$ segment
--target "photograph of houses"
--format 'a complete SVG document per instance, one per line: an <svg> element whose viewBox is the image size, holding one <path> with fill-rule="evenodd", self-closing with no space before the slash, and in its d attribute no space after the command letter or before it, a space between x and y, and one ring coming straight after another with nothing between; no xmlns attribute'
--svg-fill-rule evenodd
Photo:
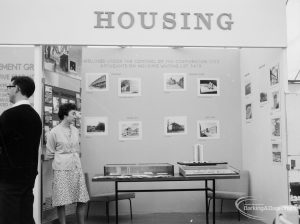
<svg viewBox="0 0 300 224"><path fill-rule="evenodd" d="M278 84L279 82L279 64L276 65L271 67L270 70L270 83L271 87Z"/></svg>
<svg viewBox="0 0 300 224"><path fill-rule="evenodd" d="M139 78L119 78L118 81L118 95L121 97L140 96L141 96L141 79Z"/></svg>
<svg viewBox="0 0 300 224"><path fill-rule="evenodd" d="M281 136L280 125L280 118L273 118L272 120L271 118L272 133L271 132L272 136L272 137L279 138Z"/></svg>
<svg viewBox="0 0 300 224"><path fill-rule="evenodd" d="M197 78L198 88L197 86L198 94L196 95L201 96L219 96L220 94L220 89L219 85L220 85L219 79L213 78L199 78L198 80Z"/></svg>
<svg viewBox="0 0 300 224"><path fill-rule="evenodd" d="M108 132L107 127L108 118L106 117L85 117L85 126L84 128L86 137L87 136L92 136L107 135Z"/></svg>
<svg viewBox="0 0 300 224"><path fill-rule="evenodd" d="M108 86L109 80L109 74L107 73L86 73L86 77L85 75L86 81L86 91L90 92L95 91L107 91L109 88L109 84Z"/></svg>
<svg viewBox="0 0 300 224"><path fill-rule="evenodd" d="M198 139L215 139L220 138L220 132L219 121L217 120L198 120L197 123L197 135Z"/></svg>
<svg viewBox="0 0 300 224"><path fill-rule="evenodd" d="M186 74L184 73L165 73L164 76L164 91L185 91L186 89Z"/></svg>
<svg viewBox="0 0 300 224"><path fill-rule="evenodd" d="M164 118L164 131L165 135L183 135L187 134L187 117L185 116L170 116Z"/></svg>
<svg viewBox="0 0 300 224"><path fill-rule="evenodd" d="M140 121L120 121L119 124L119 139L120 141L127 140L141 140L142 138L142 122Z"/></svg>

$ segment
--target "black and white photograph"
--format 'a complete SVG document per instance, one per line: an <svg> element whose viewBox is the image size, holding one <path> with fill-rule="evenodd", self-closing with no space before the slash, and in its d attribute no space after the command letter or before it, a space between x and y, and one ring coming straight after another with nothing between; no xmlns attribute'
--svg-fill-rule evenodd
<svg viewBox="0 0 300 224"><path fill-rule="evenodd" d="M85 132L85 136L96 136L107 135L108 133L108 118L106 117L84 117L84 121L85 125L84 126Z"/></svg>
<svg viewBox="0 0 300 224"><path fill-rule="evenodd" d="M60 98L61 104L64 104L69 103L69 99L65 98Z"/></svg>
<svg viewBox="0 0 300 224"><path fill-rule="evenodd" d="M279 71L279 64L272 66L269 71L270 71L270 85L271 87L276 85L279 84L279 80L280 76Z"/></svg>
<svg viewBox="0 0 300 224"><path fill-rule="evenodd" d="M52 126L53 128L59 124L60 122L57 120L53 120L52 122Z"/></svg>
<svg viewBox="0 0 300 224"><path fill-rule="evenodd" d="M200 139L219 139L220 137L220 129L219 120L198 120L197 123L197 138Z"/></svg>
<svg viewBox="0 0 300 224"><path fill-rule="evenodd" d="M198 96L219 96L220 94L220 80L216 78L198 78L197 81L197 90Z"/></svg>
<svg viewBox="0 0 300 224"><path fill-rule="evenodd" d="M186 74L184 73L165 73L164 76L164 91L168 92L177 91L185 91L186 89Z"/></svg>
<svg viewBox="0 0 300 224"><path fill-rule="evenodd" d="M280 109L280 94L279 90L275 90L277 91L273 91L272 94L271 109L274 111L276 111Z"/></svg>
<svg viewBox="0 0 300 224"><path fill-rule="evenodd" d="M300 224L300 114L300 0L153 0L106 0L76 1L0 0L0 127L0 224L86 224L289 224ZM17 194L11 199L11 191L26 189L29 194Z"/></svg>
<svg viewBox="0 0 300 224"><path fill-rule="evenodd" d="M58 113L59 107L60 106L59 97L57 96L53 96L53 113L56 114Z"/></svg>
<svg viewBox="0 0 300 224"><path fill-rule="evenodd" d="M120 121L119 124L119 139L120 141L133 140L141 140L142 138L142 122L140 121Z"/></svg>
<svg viewBox="0 0 300 224"><path fill-rule="evenodd" d="M274 163L281 163L282 159L282 152L280 151L272 151L272 159Z"/></svg>
<svg viewBox="0 0 300 224"><path fill-rule="evenodd" d="M260 100L259 100L261 104L266 103L268 100L268 96L267 92L260 92L259 97L260 95Z"/></svg>
<svg viewBox="0 0 300 224"><path fill-rule="evenodd" d="M246 117L246 121L248 121L252 120L253 115L252 108L252 103L248 103L248 105L247 103L245 107Z"/></svg>
<svg viewBox="0 0 300 224"><path fill-rule="evenodd" d="M275 117L271 119L271 136L276 139L280 138L281 136L281 124L280 119L279 117Z"/></svg>
<svg viewBox="0 0 300 224"><path fill-rule="evenodd" d="M141 96L141 78L119 78L118 81L118 96L121 97L128 97Z"/></svg>
<svg viewBox="0 0 300 224"><path fill-rule="evenodd" d="M108 91L109 89L109 73L87 73L85 74L86 84L86 91L90 92L97 91Z"/></svg>
<svg viewBox="0 0 300 224"><path fill-rule="evenodd" d="M52 91L52 87L50 86L45 85L45 103L50 104L52 104L53 96Z"/></svg>
<svg viewBox="0 0 300 224"><path fill-rule="evenodd" d="M251 94L251 82L249 82L245 84L245 96L247 96Z"/></svg>
<svg viewBox="0 0 300 224"><path fill-rule="evenodd" d="M171 136L172 135L186 135L187 133L187 117L185 116L169 116L164 118L164 131L165 135Z"/></svg>
<svg viewBox="0 0 300 224"><path fill-rule="evenodd" d="M44 48L44 69L49 71L63 73L67 73L69 70L69 47L65 45L45 45Z"/></svg>
<svg viewBox="0 0 300 224"><path fill-rule="evenodd" d="M53 111L51 106L45 106L44 110L45 112L44 116L44 120L45 124L50 125L52 122L53 116L52 118L52 113Z"/></svg>

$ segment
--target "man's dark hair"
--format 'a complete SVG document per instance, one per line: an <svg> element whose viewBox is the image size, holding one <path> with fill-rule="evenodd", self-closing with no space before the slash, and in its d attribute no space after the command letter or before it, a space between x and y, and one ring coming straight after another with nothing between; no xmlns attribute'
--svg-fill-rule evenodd
<svg viewBox="0 0 300 224"><path fill-rule="evenodd" d="M69 111L73 110L77 110L77 108L75 104L71 103L67 103L60 105L58 113L58 116L60 120L63 120L65 115L68 116Z"/></svg>
<svg viewBox="0 0 300 224"><path fill-rule="evenodd" d="M21 92L21 94L29 98L34 93L35 89L35 85L33 79L27 76L15 76L11 78L11 81L14 85L18 86Z"/></svg>

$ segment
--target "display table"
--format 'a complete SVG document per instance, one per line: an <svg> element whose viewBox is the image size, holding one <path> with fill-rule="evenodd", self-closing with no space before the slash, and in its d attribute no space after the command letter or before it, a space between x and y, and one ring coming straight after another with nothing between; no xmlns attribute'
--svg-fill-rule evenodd
<svg viewBox="0 0 300 224"><path fill-rule="evenodd" d="M208 203L208 191L211 191L213 195L213 210L212 214L213 220L213 224L215 224L215 180L220 179L237 179L241 176L238 173L234 174L215 174L192 176L187 177L176 174L173 176L148 176L144 175L132 176L105 176L97 175L92 178L93 183L98 181L103 182L111 181L115 182L116 212L116 224L118 224L118 192L153 192L176 191L205 191L206 218L206 223L209 223L209 218L208 214L209 210ZM119 189L119 184L123 182L165 182L168 181L205 181L205 188L188 188L156 189L133 189L135 188L123 190ZM212 181L212 186L208 188L208 181Z"/></svg>

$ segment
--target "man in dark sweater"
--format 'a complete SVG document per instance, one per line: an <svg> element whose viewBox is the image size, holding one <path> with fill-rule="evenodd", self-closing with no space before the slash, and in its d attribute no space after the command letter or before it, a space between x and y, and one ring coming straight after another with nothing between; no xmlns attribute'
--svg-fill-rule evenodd
<svg viewBox="0 0 300 224"><path fill-rule="evenodd" d="M38 156L40 140L42 129L42 125L40 117L37 112L33 109L29 103L28 98L34 93L35 85L31 77L21 76L11 78L11 84L7 86L8 93L10 102L14 104L11 108L3 112L0 117L0 224L34 224L33 213L33 204L34 198L33 193L33 189L37 172Z"/></svg>

